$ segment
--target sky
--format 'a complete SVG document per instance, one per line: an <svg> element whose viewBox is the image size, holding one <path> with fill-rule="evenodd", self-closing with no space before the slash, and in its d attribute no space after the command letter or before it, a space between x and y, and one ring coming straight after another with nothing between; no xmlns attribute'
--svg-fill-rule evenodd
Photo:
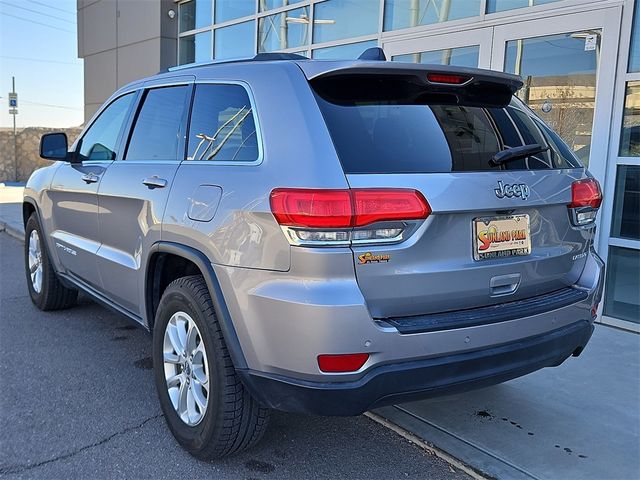
<svg viewBox="0 0 640 480"><path fill-rule="evenodd" d="M8 94L11 90L13 75L15 79L19 105L16 121L19 128L28 126L65 127L82 125L83 119L83 61L77 57L76 0L0 0L0 127L11 127L13 123L12 115L8 113Z"/></svg>

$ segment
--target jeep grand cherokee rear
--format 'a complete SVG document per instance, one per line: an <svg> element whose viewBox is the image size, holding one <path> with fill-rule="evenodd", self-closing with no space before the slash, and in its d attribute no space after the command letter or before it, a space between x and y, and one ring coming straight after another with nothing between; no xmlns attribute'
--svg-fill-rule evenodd
<svg viewBox="0 0 640 480"><path fill-rule="evenodd" d="M289 319L287 333L295 340L286 351L265 359L267 371L245 373L255 396L272 407L337 415L355 414L377 406L496 383L563 362L569 355L580 353L590 338L602 286L603 265L593 249L594 220L601 201L600 188L560 138L513 94L522 85L517 77L477 70L454 70L428 66L372 64L320 69L315 64L301 63L349 184L347 189L278 188L271 191L271 208L291 246L291 276L300 282L281 292L263 283L252 299L265 320L262 343L268 345L283 333L281 320L269 320L274 316Z"/></svg>

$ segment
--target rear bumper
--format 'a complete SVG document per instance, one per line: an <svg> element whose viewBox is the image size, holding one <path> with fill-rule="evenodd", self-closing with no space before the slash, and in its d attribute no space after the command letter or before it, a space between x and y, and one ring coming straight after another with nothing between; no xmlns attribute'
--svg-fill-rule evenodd
<svg viewBox="0 0 640 480"><path fill-rule="evenodd" d="M351 416L381 406L462 392L503 382L549 366L557 366L574 353L579 354L591 337L594 328L591 320L581 320L574 323L540 335L484 349L426 359L376 366L356 381L336 382L315 382L296 379L280 375L244 370L238 371L250 393L264 405L279 410L334 416Z"/></svg>

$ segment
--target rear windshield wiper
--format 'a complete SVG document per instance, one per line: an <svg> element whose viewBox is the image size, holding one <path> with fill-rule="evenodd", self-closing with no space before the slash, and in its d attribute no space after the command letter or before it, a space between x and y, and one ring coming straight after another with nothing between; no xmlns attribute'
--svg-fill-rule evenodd
<svg viewBox="0 0 640 480"><path fill-rule="evenodd" d="M516 160L529 157L549 150L549 146L544 146L537 144L531 144L515 147L511 147L497 153L488 161L491 166L497 166Z"/></svg>

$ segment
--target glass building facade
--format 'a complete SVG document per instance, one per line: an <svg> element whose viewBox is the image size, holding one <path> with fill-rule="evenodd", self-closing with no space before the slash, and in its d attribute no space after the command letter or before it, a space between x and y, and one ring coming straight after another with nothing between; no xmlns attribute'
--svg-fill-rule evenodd
<svg viewBox="0 0 640 480"><path fill-rule="evenodd" d="M390 60L494 69L521 75L526 83L518 95L560 135L599 180L604 189L604 201L599 218L596 248L608 265L604 299L600 307L601 321L638 331L640 327L640 8L633 0L188 0L178 2L179 37L176 63L181 64L252 56L264 52L292 52L316 59L355 59L368 47L381 46Z"/></svg>

